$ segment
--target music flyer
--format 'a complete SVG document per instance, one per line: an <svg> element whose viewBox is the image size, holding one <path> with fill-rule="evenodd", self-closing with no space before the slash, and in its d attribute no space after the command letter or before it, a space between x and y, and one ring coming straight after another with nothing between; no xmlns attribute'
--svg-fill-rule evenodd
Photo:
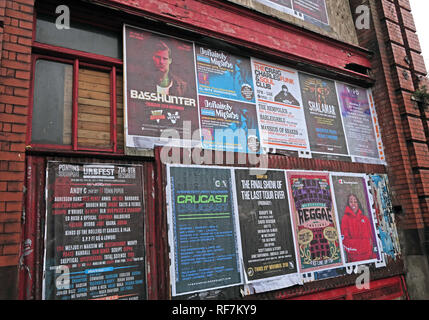
<svg viewBox="0 0 429 320"><path fill-rule="evenodd" d="M298 73L296 70L267 62L262 60L252 59L252 70L254 78L257 103L262 139L263 147L277 149L281 149L299 151L309 151L310 149L308 140L306 123L300 91Z"/></svg>
<svg viewBox="0 0 429 320"><path fill-rule="evenodd" d="M306 272L317 271L327 269L332 269L342 265L342 259L337 220L333 204L330 182L328 173L287 171L287 176L294 226L297 250L299 256L300 272Z"/></svg>
<svg viewBox="0 0 429 320"><path fill-rule="evenodd" d="M137 300L146 298L143 195L142 174L142 166L138 165L47 162L46 228L43 298L47 300L116 300Z"/></svg>

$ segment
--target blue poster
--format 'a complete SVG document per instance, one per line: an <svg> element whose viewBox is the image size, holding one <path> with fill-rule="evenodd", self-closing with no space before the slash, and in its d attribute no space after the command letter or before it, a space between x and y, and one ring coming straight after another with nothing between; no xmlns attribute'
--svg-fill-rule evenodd
<svg viewBox="0 0 429 320"><path fill-rule="evenodd" d="M195 51L198 85L198 94L207 95L228 99L252 103L255 103L255 98L250 59L245 57L239 57L220 50L216 50L201 46L196 46Z"/></svg>
<svg viewBox="0 0 429 320"><path fill-rule="evenodd" d="M260 154L262 150L259 130L257 113L255 104L245 103L236 101L220 99L214 97L204 96L199 96L200 123L202 147L206 149L221 151Z"/></svg>
<svg viewBox="0 0 429 320"><path fill-rule="evenodd" d="M202 291L238 285L242 283L239 262L239 258L231 174L230 169L222 169L195 167L170 167L169 176L171 201L170 206L170 245L173 250L171 273L173 296L177 296Z"/></svg>

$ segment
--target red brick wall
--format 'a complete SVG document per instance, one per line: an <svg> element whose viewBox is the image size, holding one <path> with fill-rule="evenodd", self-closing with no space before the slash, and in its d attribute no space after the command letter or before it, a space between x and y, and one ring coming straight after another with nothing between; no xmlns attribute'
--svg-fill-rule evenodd
<svg viewBox="0 0 429 320"><path fill-rule="evenodd" d="M27 126L27 121L30 81L32 32L33 24L33 12L34 0L16 0L12 1L0 0L0 19L4 25L2 39L0 46L0 173L0 274L3 267L17 266L19 257L21 234L21 219L23 208L23 194L25 170L25 141ZM9 277L4 280L12 284L17 282L16 277ZM6 298L16 298L10 296Z"/></svg>
<svg viewBox="0 0 429 320"><path fill-rule="evenodd" d="M388 165L388 170L394 194L394 204L402 207L404 215L398 216L400 227L407 229L419 229L429 224L429 214L425 197L429 197L429 190L427 173L429 166L428 133L428 123L426 115L411 98L412 94L419 86L418 77L426 74L426 69L421 54L421 50L410 6L408 0L371 0L372 24L369 30L357 30L360 44L374 52L372 63L372 69L376 82L374 93ZM362 2L357 0L350 0L352 11Z"/></svg>

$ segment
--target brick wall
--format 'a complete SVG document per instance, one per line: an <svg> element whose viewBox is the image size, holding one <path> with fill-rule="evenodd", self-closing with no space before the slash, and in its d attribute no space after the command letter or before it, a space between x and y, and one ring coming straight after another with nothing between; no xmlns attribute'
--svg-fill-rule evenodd
<svg viewBox="0 0 429 320"><path fill-rule="evenodd" d="M0 55L1 59L0 64L0 273L9 275L0 283L11 290L2 291L2 298L12 299L16 297L17 269L19 258L21 235L21 219L23 208L23 194L25 171L25 141L27 126L27 120L29 96L31 63L31 52L34 0L16 0L12 1L0 0L0 22L3 22L3 33L0 39Z"/></svg>
<svg viewBox="0 0 429 320"><path fill-rule="evenodd" d="M427 122L425 115L415 101L411 99L412 94L419 86L417 79L426 72L411 10L408 0L372 0L368 2L371 6L372 20L371 29L358 31L358 35L361 46L373 51L372 69L376 82L374 93L388 165L388 169L394 197L394 205L401 207L403 214L398 216L398 221L401 228L406 229L420 229L429 223L425 197L429 197L427 182L424 173L429 167L429 158ZM352 12L362 1L350 0Z"/></svg>

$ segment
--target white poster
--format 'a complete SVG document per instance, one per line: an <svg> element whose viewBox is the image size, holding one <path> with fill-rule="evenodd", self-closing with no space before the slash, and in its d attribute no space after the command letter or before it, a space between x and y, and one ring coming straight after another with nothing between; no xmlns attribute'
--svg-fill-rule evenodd
<svg viewBox="0 0 429 320"><path fill-rule="evenodd" d="M267 148L289 150L307 152L310 150L304 114L298 75L297 71L289 68L256 59L252 59L252 71L254 78L259 120L263 147Z"/></svg>

